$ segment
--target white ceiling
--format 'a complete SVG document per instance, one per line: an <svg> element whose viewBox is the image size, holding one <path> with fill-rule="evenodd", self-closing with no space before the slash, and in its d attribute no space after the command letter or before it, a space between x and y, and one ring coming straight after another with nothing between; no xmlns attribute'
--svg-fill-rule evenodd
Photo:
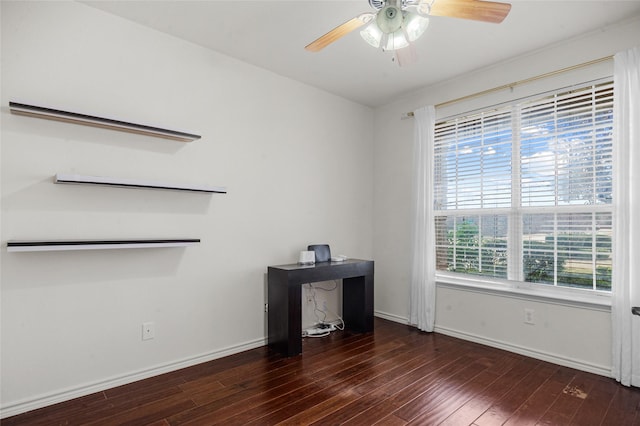
<svg viewBox="0 0 640 426"><path fill-rule="evenodd" d="M566 1L512 0L511 12L501 25L442 17L432 17L427 32L415 43L419 61L407 67L400 67L392 61L392 54L375 49L364 42L356 30L316 54L305 51L304 46L329 30L363 12L371 11L367 0L322 0L256 1L234 0L96 1L83 2L91 6L200 45L368 106L377 106L410 91L573 37L577 36L640 14L640 0L613 1L609 0Z"/></svg>

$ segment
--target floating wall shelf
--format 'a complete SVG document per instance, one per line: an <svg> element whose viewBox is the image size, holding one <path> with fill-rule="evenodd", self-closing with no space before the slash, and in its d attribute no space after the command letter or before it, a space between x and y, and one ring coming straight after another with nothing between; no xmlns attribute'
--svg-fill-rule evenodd
<svg viewBox="0 0 640 426"><path fill-rule="evenodd" d="M58 184L78 184L95 185L110 186L130 188L139 188L160 189L199 192L212 193L227 193L226 187L209 186L203 185L181 185L163 182L158 182L142 180L91 176L87 176L72 174L67 174L57 173L53 181Z"/></svg>
<svg viewBox="0 0 640 426"><path fill-rule="evenodd" d="M12 252L54 251L83 250L116 249L143 248L180 247L185 247L200 243L200 239L137 239L133 240L69 240L47 241L7 241L7 251Z"/></svg>
<svg viewBox="0 0 640 426"><path fill-rule="evenodd" d="M99 117L78 113L37 106L14 102L9 102L10 111L15 114L59 121L102 128L152 136L184 142L190 142L201 138L201 136L184 132L166 129L112 119Z"/></svg>

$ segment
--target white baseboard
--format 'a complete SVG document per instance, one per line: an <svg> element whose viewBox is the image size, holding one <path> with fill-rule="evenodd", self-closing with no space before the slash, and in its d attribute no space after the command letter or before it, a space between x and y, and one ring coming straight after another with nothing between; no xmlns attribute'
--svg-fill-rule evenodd
<svg viewBox="0 0 640 426"><path fill-rule="evenodd" d="M80 386L56 391L20 401L7 403L0 408L0 419L23 413L90 394L155 376L195 365L266 345L266 337L248 342L192 357L188 357L180 360L129 373L124 375L90 383Z"/></svg>
<svg viewBox="0 0 640 426"><path fill-rule="evenodd" d="M434 331L443 334L461 339L504 350L544 361L587 372L607 377L611 377L611 367L568 358L555 354L541 351L481 336L442 327L436 325Z"/></svg>
<svg viewBox="0 0 640 426"><path fill-rule="evenodd" d="M380 311L375 311L374 316L391 321L403 324L408 325L409 323L408 319L400 316Z"/></svg>
<svg viewBox="0 0 640 426"><path fill-rule="evenodd" d="M599 365L583 361L578 361L555 354L536 350L529 348L468 333L443 327L436 325L433 331L446 335L500 349L537 359L591 373L607 377L611 377L611 367L607 366ZM379 311L375 311L375 316L398 323L405 324L409 324L408 318Z"/></svg>

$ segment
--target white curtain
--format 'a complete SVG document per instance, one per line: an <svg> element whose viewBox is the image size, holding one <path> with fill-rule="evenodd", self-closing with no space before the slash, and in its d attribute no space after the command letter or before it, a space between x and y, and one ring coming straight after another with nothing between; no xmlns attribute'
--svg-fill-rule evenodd
<svg viewBox="0 0 640 426"><path fill-rule="evenodd" d="M614 199L615 207L614 230L614 247L612 305L612 341L613 345L612 376L624 385L640 386L640 317L631 314L631 306L640 306L640 104L640 46L614 55Z"/></svg>
<svg viewBox="0 0 640 426"><path fill-rule="evenodd" d="M432 332L434 328L435 318L435 269L436 263L434 241L433 193L433 157L435 114L435 107L427 106L414 111L413 186L413 211L412 243L413 244L409 319L410 323L423 331Z"/></svg>

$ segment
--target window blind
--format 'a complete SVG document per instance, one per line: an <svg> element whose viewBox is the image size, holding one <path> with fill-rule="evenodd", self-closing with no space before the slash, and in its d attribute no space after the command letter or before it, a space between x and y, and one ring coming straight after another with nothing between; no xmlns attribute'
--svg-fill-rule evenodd
<svg viewBox="0 0 640 426"><path fill-rule="evenodd" d="M611 81L601 81L568 89L563 89L436 123L434 150L434 212L436 219L436 250L438 270L504 279L594 290L611 290L611 278L613 85Z"/></svg>
<svg viewBox="0 0 640 426"><path fill-rule="evenodd" d="M511 144L512 134L510 109L500 109L436 124L434 143L435 153L436 186L434 190L436 210L447 210L510 207Z"/></svg>
<svg viewBox="0 0 640 426"><path fill-rule="evenodd" d="M605 203L611 203L612 132L613 84L609 82L560 93L523 103L520 108L521 119L520 140L522 199L522 206L550 206Z"/></svg>

